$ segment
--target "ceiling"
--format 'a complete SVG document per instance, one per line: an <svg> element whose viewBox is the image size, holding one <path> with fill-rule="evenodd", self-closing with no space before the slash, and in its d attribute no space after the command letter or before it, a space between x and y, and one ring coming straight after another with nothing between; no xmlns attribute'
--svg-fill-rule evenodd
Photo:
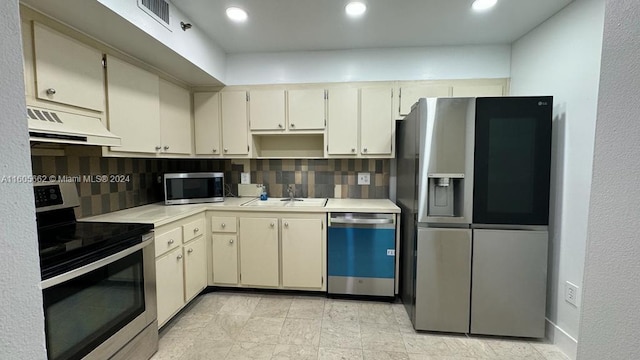
<svg viewBox="0 0 640 360"><path fill-rule="evenodd" d="M344 7L348 0L172 0L173 4L188 16L191 22L202 30L228 53L297 51L314 50L336 50L366 48L416 47L446 45L508 44L519 38L570 3L573 0L500 0L493 9L480 13L471 10L472 0L363 0L367 5L367 12L359 20L345 17ZM244 24L233 23L224 15L227 6L239 6L247 11L249 18Z"/></svg>

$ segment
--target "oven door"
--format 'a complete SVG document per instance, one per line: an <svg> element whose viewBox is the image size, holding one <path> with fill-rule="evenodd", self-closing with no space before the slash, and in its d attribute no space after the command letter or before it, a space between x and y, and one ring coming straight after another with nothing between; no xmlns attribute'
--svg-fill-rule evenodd
<svg viewBox="0 0 640 360"><path fill-rule="evenodd" d="M154 242L152 233L143 236L143 242L125 250L74 270L46 280L42 282L48 360L68 359L108 359L157 319L155 281Z"/></svg>

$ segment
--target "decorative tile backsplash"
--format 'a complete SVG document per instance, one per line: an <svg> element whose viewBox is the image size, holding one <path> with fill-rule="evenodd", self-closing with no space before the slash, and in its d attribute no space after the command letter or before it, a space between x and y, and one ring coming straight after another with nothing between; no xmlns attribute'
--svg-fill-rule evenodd
<svg viewBox="0 0 640 360"><path fill-rule="evenodd" d="M289 184L295 185L295 196L300 197L381 198L389 198L390 160L360 159L337 159L295 160L285 159L281 160L251 160L250 165L252 183L265 184L267 188L268 195L272 197L288 197L286 190ZM357 172L370 172L370 185L357 185Z"/></svg>
<svg viewBox="0 0 640 360"><path fill-rule="evenodd" d="M236 194L243 165L232 164L232 160L192 159L153 159L107 158L95 156L69 155L67 156L32 156L32 175L63 176L76 183L80 197L80 207L75 211L78 218L96 215L161 201L164 199L161 178L165 172L183 172L220 171L225 173L225 183L230 194ZM251 183L266 184L269 197L286 197L287 184L295 185L295 197L385 198L389 197L389 187L390 161L369 159L338 159L286 160L250 160ZM370 172L370 185L357 185L357 172ZM111 181L104 182L88 181L84 175L99 176L106 175Z"/></svg>

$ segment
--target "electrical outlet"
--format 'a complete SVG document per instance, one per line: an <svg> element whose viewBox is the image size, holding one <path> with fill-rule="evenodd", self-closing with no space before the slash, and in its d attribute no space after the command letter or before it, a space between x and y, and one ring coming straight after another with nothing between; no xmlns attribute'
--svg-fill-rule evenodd
<svg viewBox="0 0 640 360"><path fill-rule="evenodd" d="M248 172L242 172L241 175L241 184L250 184L250 173Z"/></svg>
<svg viewBox="0 0 640 360"><path fill-rule="evenodd" d="M574 284L568 281L566 281L565 286L565 301L577 307L578 287Z"/></svg>
<svg viewBox="0 0 640 360"><path fill-rule="evenodd" d="M360 172L359 171L357 180L358 178L357 184L360 185L370 185L370 173L366 172Z"/></svg>

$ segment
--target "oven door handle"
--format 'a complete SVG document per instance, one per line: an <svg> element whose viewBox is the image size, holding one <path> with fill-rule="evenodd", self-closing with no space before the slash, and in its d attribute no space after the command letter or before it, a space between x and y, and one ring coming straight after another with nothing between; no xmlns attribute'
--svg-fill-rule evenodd
<svg viewBox="0 0 640 360"><path fill-rule="evenodd" d="M153 244L154 238L153 233L149 233L142 236L142 242L124 250L106 257L97 261L91 263L70 271L45 280L41 281L41 288L44 289L54 286L80 276L117 261L136 252L137 251L145 247Z"/></svg>

